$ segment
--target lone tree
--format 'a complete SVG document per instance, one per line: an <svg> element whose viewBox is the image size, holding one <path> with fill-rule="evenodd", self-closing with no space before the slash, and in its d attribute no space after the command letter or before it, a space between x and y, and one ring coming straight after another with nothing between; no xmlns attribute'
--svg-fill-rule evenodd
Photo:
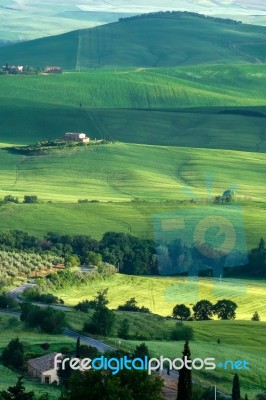
<svg viewBox="0 0 266 400"><path fill-rule="evenodd" d="M235 319L236 315L236 308L238 307L236 303L230 300L222 299L224 300L220 300L213 306L213 310L214 314L216 314L219 319L224 320L228 320Z"/></svg>
<svg viewBox="0 0 266 400"><path fill-rule="evenodd" d="M192 371L186 368L185 364L184 367L179 371L178 392L177 396L177 400L191 400L192 398ZM184 347L183 354L183 358L181 359L185 360L185 356L188 360L190 360L191 352L190 353L189 343L190 342L186 341Z"/></svg>
<svg viewBox="0 0 266 400"><path fill-rule="evenodd" d="M23 345L19 340L19 338L15 338L17 339L12 339L9 343L4 349L2 353L2 361L4 365L5 366L12 366L18 369L22 369L24 362L24 349Z"/></svg>
<svg viewBox="0 0 266 400"><path fill-rule="evenodd" d="M232 394L232 400L241 400L240 391L240 383L239 379L238 374L235 374L234 377L233 381Z"/></svg>
<svg viewBox="0 0 266 400"><path fill-rule="evenodd" d="M181 321L186 320L190 317L191 313L190 309L185 305L183 304L178 305L178 303L173 309L172 316L173 314L173 318L181 320Z"/></svg>
<svg viewBox="0 0 266 400"><path fill-rule="evenodd" d="M260 321L260 317L257 311L256 310L251 319L253 321Z"/></svg>
<svg viewBox="0 0 266 400"><path fill-rule="evenodd" d="M114 312L108 309L107 305L109 302L107 298L107 293L108 289L103 290L105 291L99 292L95 298L95 311L89 323L85 323L84 328L85 331L98 334L105 336L108 336L111 332L114 324L115 316Z"/></svg>
<svg viewBox="0 0 266 400"><path fill-rule="evenodd" d="M79 358L81 357L80 352L80 337L77 338L76 347L76 357Z"/></svg>
<svg viewBox="0 0 266 400"><path fill-rule="evenodd" d="M198 302L193 306L193 308L194 316L196 320L210 320L213 314L213 305L210 301L206 300L202 300Z"/></svg>

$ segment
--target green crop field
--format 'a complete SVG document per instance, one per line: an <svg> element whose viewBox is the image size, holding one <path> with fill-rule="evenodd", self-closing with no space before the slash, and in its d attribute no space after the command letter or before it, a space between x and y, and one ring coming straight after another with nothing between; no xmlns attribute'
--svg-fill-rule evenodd
<svg viewBox="0 0 266 400"><path fill-rule="evenodd" d="M265 69L263 65L248 65L217 66L141 69L95 70L79 73L72 72L57 76L0 76L1 91L0 98L0 143L13 144L23 144L34 143L40 140L61 138L66 131L83 131L93 138L110 137L123 142L193 147L216 148L250 151L265 151L265 103L266 81Z"/></svg>
<svg viewBox="0 0 266 400"><path fill-rule="evenodd" d="M219 63L254 62L265 62L265 34L266 28L257 26L240 24L229 24L215 21L198 16L180 14L177 18L167 15L160 15L125 21L104 25L95 28L76 31L54 37L50 37L13 45L0 49L0 58L5 62L38 66L57 64L69 69L111 66L129 66L146 67Z"/></svg>
<svg viewBox="0 0 266 400"><path fill-rule="evenodd" d="M199 300L207 298L214 303L220 299L226 298L231 299L238 304L237 315L237 320L250 320L255 311L257 310L262 320L266 322L266 314L264 305L266 300L265 285L266 281L225 279L221 282L212 278L204 278L194 279L171 277L145 277L127 276L119 274L107 280L93 282L87 286L70 288L63 290L56 291L56 294L63 299L67 305L74 305L83 300L88 299L92 299L96 295L97 291L108 288L108 298L110 301L110 307L114 308L128 300L132 297L135 297L139 304L149 308L154 313L166 316L171 315L173 307L178 303L185 303L190 307Z"/></svg>
<svg viewBox="0 0 266 400"><path fill-rule="evenodd" d="M96 199L103 201L123 201L138 198L151 201L176 200L189 200L194 197L207 195L206 181L211 173L213 177L213 196L228 188L236 186L239 196L252 196L253 200L263 202L266 194L265 187L261 184L264 174L265 154L219 150L167 147L116 143L103 145L68 148L59 151L53 150L46 155L34 156L13 155L4 150L0 150L1 157L0 162L1 195L11 193L17 195L22 195L31 192L44 200L50 200L58 202L74 202L81 198ZM78 191L73 191L73 185L78 185Z"/></svg>
<svg viewBox="0 0 266 400"><path fill-rule="evenodd" d="M23 196L28 194L37 195L40 201L39 205L3 205L0 209L1 217L1 229L22 228L39 235L55 229L63 233L83 232L98 238L106 231L116 230L130 233L145 237L152 237L152 216L161 212L172 211L197 210L202 213L215 212L210 209L214 205L205 203L209 195L213 197L232 187L237 189L237 201L243 205L243 215L249 246L256 246L260 238L265 235L265 225L266 213L264 201L265 197L265 188L262 184L264 173L265 153L240 152L224 150L211 150L115 143L111 144L66 149L58 153L53 151L44 156L27 156L11 154L5 150L0 150L0 162L1 196L11 194L23 201ZM93 204L78 204L79 199L97 200L103 203ZM199 204L190 204L191 198ZM232 209L230 219L235 214ZM38 217L38 226L34 223Z"/></svg>
<svg viewBox="0 0 266 400"><path fill-rule="evenodd" d="M15 107L23 106L19 100L30 101L35 101L37 109L41 102L51 105L62 105L75 107L96 108L159 108L227 106L265 106L266 75L264 65L235 64L227 66L214 65L210 66L194 66L170 68L127 68L90 70L85 72L66 72L61 75L0 75L1 89L1 100L4 107L4 100L10 108L9 99ZM32 107L32 103L28 105Z"/></svg>

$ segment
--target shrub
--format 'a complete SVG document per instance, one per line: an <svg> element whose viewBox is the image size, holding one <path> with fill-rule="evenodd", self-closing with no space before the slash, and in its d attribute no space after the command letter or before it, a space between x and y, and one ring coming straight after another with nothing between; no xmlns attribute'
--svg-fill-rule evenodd
<svg viewBox="0 0 266 400"><path fill-rule="evenodd" d="M193 339L194 337L193 328L186 326L182 325L184 324L177 323L174 329L171 333L171 340L178 341L194 340Z"/></svg>

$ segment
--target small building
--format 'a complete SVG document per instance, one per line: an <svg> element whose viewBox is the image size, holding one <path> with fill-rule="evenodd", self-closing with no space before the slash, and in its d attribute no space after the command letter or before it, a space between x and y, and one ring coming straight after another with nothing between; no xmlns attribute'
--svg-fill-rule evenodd
<svg viewBox="0 0 266 400"><path fill-rule="evenodd" d="M43 72L46 73L54 73L61 74L62 72L62 68L58 66L47 66L45 67Z"/></svg>
<svg viewBox="0 0 266 400"><path fill-rule="evenodd" d="M77 133L67 132L66 134L65 132L64 139L66 141L72 141L77 142L88 143L90 140L91 139L87 137L85 133Z"/></svg>
<svg viewBox="0 0 266 400"><path fill-rule="evenodd" d="M43 383L52 384L50 383L57 382L58 384L59 380L57 375L57 371L55 367L55 356L59 353L53 353L40 357L28 360L27 365L28 373L32 378L36 378L40 380L42 384Z"/></svg>

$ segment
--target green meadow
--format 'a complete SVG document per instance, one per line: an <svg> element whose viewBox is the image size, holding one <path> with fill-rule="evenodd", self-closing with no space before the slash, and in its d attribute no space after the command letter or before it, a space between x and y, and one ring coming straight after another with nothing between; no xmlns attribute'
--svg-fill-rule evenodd
<svg viewBox="0 0 266 400"><path fill-rule="evenodd" d="M66 131L85 131L90 138L110 137L121 142L184 147L213 148L258 152L266 152L265 121L265 110L266 75L264 65L244 65L224 66L214 65L167 68L124 69L92 70L80 73L71 72L58 76L0 76L1 91L0 100L0 141L1 145L34 143L41 140L61 138Z"/></svg>
<svg viewBox="0 0 266 400"><path fill-rule="evenodd" d="M97 281L85 286L56 291L56 295L64 299L66 305L74 305L83 300L94 298L98 291L108 288L108 298L110 302L109 307L116 308L132 297L135 297L139 304L149 308L153 313L165 316L171 315L173 307L178 303L184 303L191 307L199 300L207 298L214 303L223 298L230 299L236 302L238 306L237 311L237 320L250 320L255 311L257 310L262 320L266 322L266 314L264 305L266 300L265 285L266 281L260 281L243 279L239 280L235 279L223 279L221 282L213 278L206 278L192 279L176 277L145 277L129 276L118 274L107 280Z"/></svg>
<svg viewBox="0 0 266 400"><path fill-rule="evenodd" d="M156 68L133 68L91 69L85 72L66 72L61 75L0 75L1 89L1 101L12 101L15 107L23 107L19 99L36 102L36 107L42 103L47 103L51 105L62 105L75 107L96 108L158 108L232 106L265 106L266 73L264 65L240 64L222 66L218 65Z"/></svg>
<svg viewBox="0 0 266 400"><path fill-rule="evenodd" d="M209 207L214 207L211 200L214 196L222 194L225 189L235 188L237 192L236 200L243 208L243 216L249 246L256 246L260 238L264 236L266 215L265 204L265 187L261 185L264 175L265 154L224 150L212 150L115 143L110 144L80 147L58 151L54 150L42 156L25 156L11 153L6 150L0 150L0 174L1 184L0 197L10 194L19 197L21 203L24 195L30 194L38 196L40 204L6 204L1 206L1 229L26 229L30 232L39 236L53 230L63 233L81 232L99 238L107 231L123 231L143 237L153 237L152 219L155 214L168 211L184 211L189 209L203 213L215 212ZM79 204L78 199L100 202L95 204ZM234 219L234 208L228 217Z"/></svg>
<svg viewBox="0 0 266 400"><path fill-rule="evenodd" d="M52 150L45 155L33 156L14 155L4 150L0 150L1 157L0 166L1 188L0 194L7 194L11 191L15 196L30 193L38 195L40 199L61 202L75 202L79 199L85 198L103 201L129 201L136 198L149 201L168 200L189 200L195 196L204 196L209 188L206 188L206 180L213 175L213 196L230 187L237 186L238 196L252 196L253 201L263 202L266 194L266 188L261 184L264 174L265 153L260 153L168 147L115 143L77 147L72 149ZM76 186L78 190L72 190Z"/></svg>

